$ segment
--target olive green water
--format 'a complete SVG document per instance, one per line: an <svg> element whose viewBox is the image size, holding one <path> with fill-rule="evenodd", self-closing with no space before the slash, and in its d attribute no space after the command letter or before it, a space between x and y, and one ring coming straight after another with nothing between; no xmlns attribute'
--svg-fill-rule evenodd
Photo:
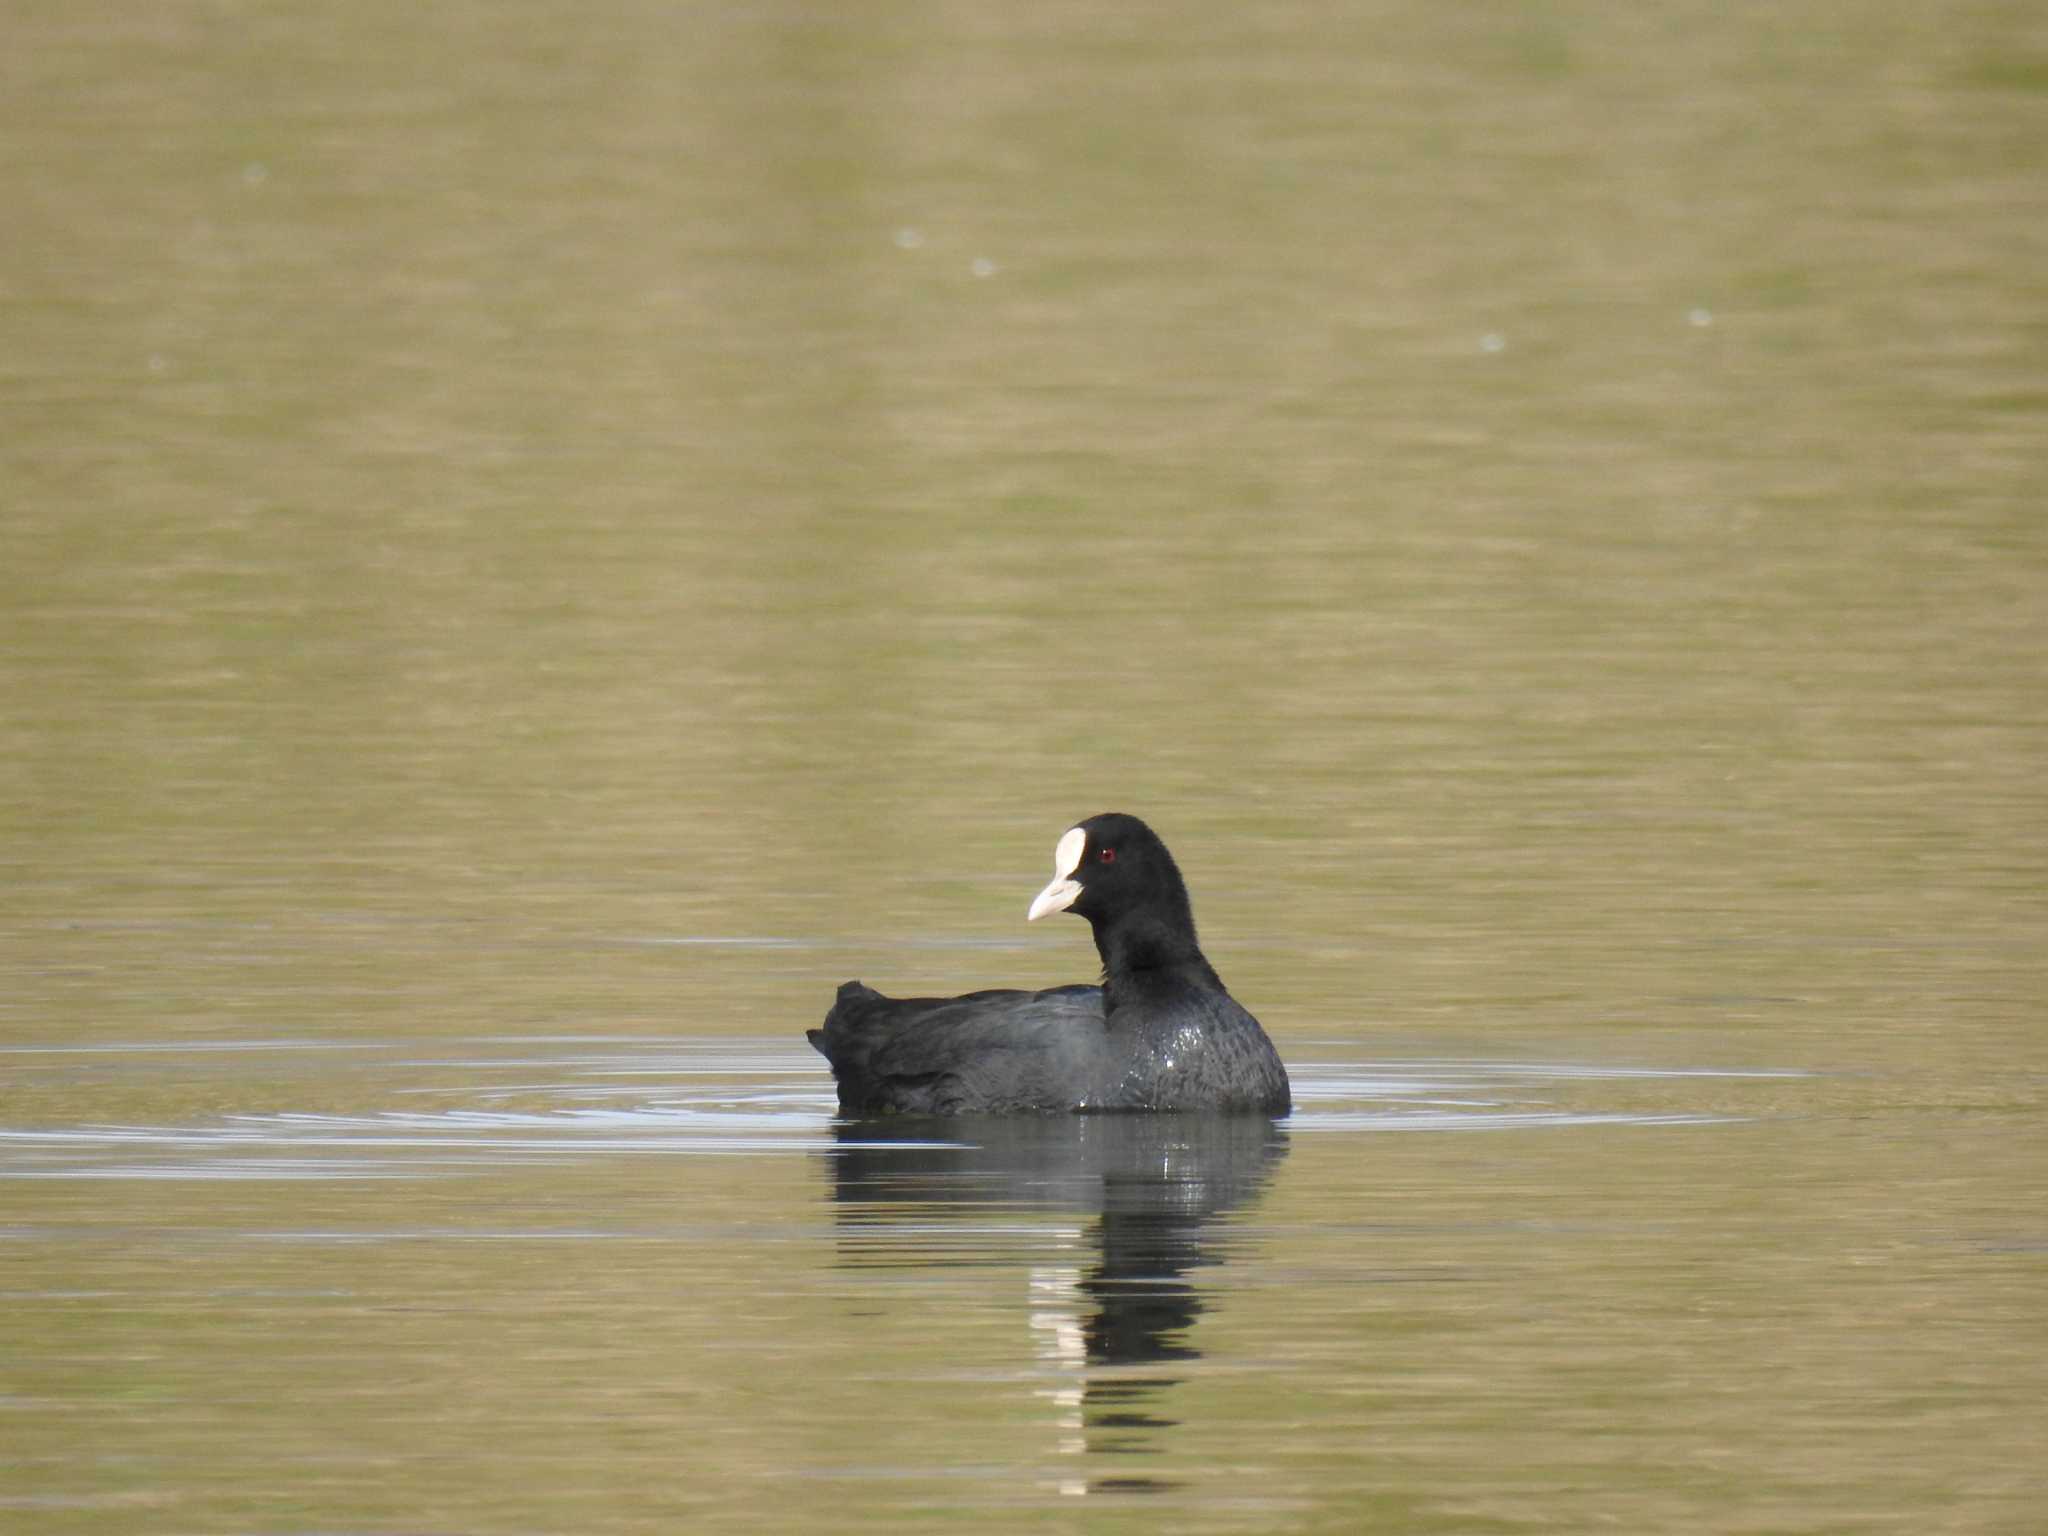
<svg viewBox="0 0 2048 1536"><path fill-rule="evenodd" d="M80 6L4 0L0 133L0 1529L29 1532L1332 1531L2036 1532L2048 1501L2048 792L2048 31L2031 5L1321 6ZM1147 815L1180 855L1212 957L1289 1058L1301 1103L1286 1125L841 1126L802 1031L848 976L906 993L1085 979L1094 961L1079 923L1022 924L1061 829L1108 807Z"/></svg>

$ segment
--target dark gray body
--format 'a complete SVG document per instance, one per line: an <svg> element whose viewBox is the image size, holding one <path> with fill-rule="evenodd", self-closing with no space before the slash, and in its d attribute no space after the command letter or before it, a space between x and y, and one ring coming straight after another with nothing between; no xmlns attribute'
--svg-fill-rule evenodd
<svg viewBox="0 0 2048 1536"><path fill-rule="evenodd" d="M1274 1047L1256 1020L1219 987L1160 976L1106 1014L1102 987L1076 985L1041 991L987 991L940 999L891 999L855 981L844 984L822 1027L807 1036L832 1064L842 1110L860 1114L1062 1113L1096 1111L1186 1110L1286 1114L1292 1105L1287 1074Z"/></svg>

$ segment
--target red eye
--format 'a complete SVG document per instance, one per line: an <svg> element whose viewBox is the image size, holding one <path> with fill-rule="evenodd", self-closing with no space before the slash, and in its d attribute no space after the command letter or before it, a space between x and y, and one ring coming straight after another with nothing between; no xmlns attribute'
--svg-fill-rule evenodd
<svg viewBox="0 0 2048 1536"><path fill-rule="evenodd" d="M1105 847L1099 851L1099 862L1106 863L1114 862L1116 855L1115 848Z"/></svg>

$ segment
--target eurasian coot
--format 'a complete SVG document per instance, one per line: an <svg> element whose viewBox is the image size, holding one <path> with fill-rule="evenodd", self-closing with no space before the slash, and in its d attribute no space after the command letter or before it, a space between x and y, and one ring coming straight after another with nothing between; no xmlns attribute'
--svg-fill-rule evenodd
<svg viewBox="0 0 2048 1536"><path fill-rule="evenodd" d="M1256 1019L1231 998L1198 946L1187 890L1166 846L1134 816L1112 813L1089 818L1063 834L1055 851L1055 878L1030 905L1028 921L1065 909L1090 920L1103 966L1102 986L1072 985L1042 991L992 990L948 998L890 999L856 981L843 984L822 1028L807 1031L808 1040L831 1062L842 1110L858 1114L1065 1113L1079 1111L1184 1110L1286 1114L1292 1101L1285 1067Z"/></svg>

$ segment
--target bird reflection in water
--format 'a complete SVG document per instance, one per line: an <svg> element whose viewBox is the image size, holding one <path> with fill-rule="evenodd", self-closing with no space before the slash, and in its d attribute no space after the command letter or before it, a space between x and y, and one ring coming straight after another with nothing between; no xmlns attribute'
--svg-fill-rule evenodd
<svg viewBox="0 0 2048 1536"><path fill-rule="evenodd" d="M1216 1224L1216 1218L1254 1202L1289 1146L1281 1125L1260 1116L1147 1114L926 1120L849 1120L836 1123L832 1189L843 1228L867 1239L846 1249L846 1262L864 1267L958 1265L962 1243L933 1219L941 1210L965 1222L1030 1210L1077 1215L1090 1225L1062 1235L1057 1251L1031 1264L1028 1304L1033 1353L1049 1378L1035 1390L1049 1401L1061 1456L1158 1454L1176 1421L1160 1413L1160 1398L1181 1378L1153 1371L1121 1372L1200 1358L1191 1332L1206 1303L1190 1272L1243 1254L1245 1233ZM1159 1491L1172 1485L1165 1478L1062 1476L1058 1487L1067 1494Z"/></svg>

